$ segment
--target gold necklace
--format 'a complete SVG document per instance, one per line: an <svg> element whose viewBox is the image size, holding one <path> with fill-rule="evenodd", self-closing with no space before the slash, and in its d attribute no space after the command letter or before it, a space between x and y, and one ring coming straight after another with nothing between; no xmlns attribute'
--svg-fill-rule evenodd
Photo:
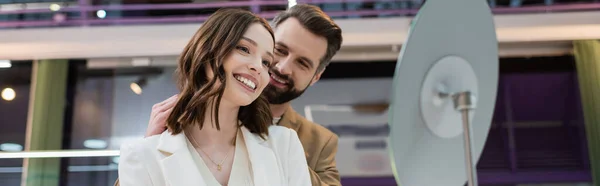
<svg viewBox="0 0 600 186"><path fill-rule="evenodd" d="M206 152L202 150L198 144L197 140L192 136L194 135L190 135L192 139L200 151L205 154L208 159L216 165L217 165L217 170L220 172L222 169L222 165L226 159L227 159L231 152L231 150L230 149L224 159L222 159L220 163L216 163Z"/></svg>

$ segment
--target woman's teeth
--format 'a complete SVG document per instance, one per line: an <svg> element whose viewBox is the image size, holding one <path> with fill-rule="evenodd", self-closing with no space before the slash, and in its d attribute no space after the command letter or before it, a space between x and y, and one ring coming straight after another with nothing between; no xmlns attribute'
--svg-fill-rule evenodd
<svg viewBox="0 0 600 186"><path fill-rule="evenodd" d="M238 75L239 76L235 76L236 79L252 89L255 89L256 88L256 84L252 81L243 77Z"/></svg>

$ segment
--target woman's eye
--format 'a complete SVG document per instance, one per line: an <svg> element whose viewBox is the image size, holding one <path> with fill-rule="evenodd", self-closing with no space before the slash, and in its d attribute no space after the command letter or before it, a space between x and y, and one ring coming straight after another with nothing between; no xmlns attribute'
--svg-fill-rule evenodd
<svg viewBox="0 0 600 186"><path fill-rule="evenodd" d="M262 61L264 66L268 68L270 68L271 63L269 62L271 61L265 60Z"/></svg>
<svg viewBox="0 0 600 186"><path fill-rule="evenodd" d="M240 50L246 53L250 53L249 49L246 47L240 46L235 47L239 50Z"/></svg>

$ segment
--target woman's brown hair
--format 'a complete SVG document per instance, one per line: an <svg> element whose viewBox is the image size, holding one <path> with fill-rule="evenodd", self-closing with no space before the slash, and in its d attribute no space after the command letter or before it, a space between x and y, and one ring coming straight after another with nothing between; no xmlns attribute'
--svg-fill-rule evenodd
<svg viewBox="0 0 600 186"><path fill-rule="evenodd" d="M237 9L219 9L207 19L189 42L178 59L177 78L177 83L180 93L176 104L167 119L167 126L173 134L179 134L189 126L198 125L201 130L205 119L205 113L212 109L214 114L211 120L215 122L216 128L220 130L218 118L218 110L226 84L226 74L223 67L223 62L230 52L237 46L250 25L257 23L266 28L274 39L273 31L266 20L255 15L248 11ZM268 133L268 127L272 122L272 117L267 100L261 95L258 99L246 106L241 106L238 114L238 118L243 126L253 133L259 134L263 139ZM209 70L214 75L211 80L208 75Z"/></svg>

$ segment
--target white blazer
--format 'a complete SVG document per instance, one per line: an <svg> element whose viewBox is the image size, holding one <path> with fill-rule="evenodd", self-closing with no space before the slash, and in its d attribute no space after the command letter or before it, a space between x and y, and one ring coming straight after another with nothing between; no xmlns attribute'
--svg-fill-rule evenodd
<svg viewBox="0 0 600 186"><path fill-rule="evenodd" d="M187 137L182 133L174 135L167 131L160 135L144 138L121 146L118 173L121 186L207 186L199 171L186 144ZM241 129L246 145L250 161L254 184L256 186L311 186L311 180L303 148L295 131L281 126L270 126L269 131L269 136L264 140L244 127Z"/></svg>

